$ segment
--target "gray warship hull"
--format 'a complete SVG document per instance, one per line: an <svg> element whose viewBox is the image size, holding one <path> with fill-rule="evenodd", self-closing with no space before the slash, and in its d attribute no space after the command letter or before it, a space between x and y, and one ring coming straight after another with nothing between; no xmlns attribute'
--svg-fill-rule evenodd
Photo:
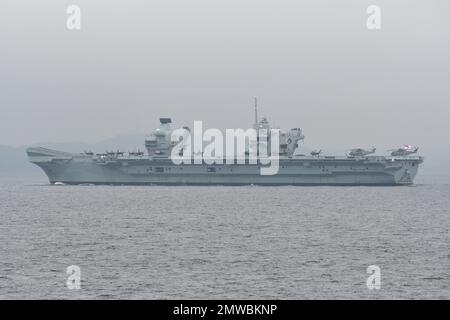
<svg viewBox="0 0 450 320"><path fill-rule="evenodd" d="M260 165L240 164L224 165L190 164L175 165L169 158L154 158L146 156L120 156L109 159L99 158L94 155L76 154L41 148L32 148L26 149L30 161L40 167L48 177L50 183L79 184L130 185L409 185L413 184L419 165L424 160L420 156L369 156L353 157L345 156L341 157L333 156L297 156L280 158L278 174L272 175L260 175Z"/></svg>

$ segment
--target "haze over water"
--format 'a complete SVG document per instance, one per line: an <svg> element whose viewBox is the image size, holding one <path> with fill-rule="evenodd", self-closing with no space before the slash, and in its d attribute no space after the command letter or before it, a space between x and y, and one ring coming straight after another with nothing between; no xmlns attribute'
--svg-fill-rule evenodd
<svg viewBox="0 0 450 320"><path fill-rule="evenodd" d="M87 299L133 298L140 299L268 298L287 299L306 298L419 299L450 299L449 207L450 176L418 176L416 185L409 187L209 187L51 186L42 178L0 179L0 298L40 298ZM81 290L66 289L66 267L77 264L81 269ZM369 290L366 285L368 265L378 265L381 269L381 290Z"/></svg>

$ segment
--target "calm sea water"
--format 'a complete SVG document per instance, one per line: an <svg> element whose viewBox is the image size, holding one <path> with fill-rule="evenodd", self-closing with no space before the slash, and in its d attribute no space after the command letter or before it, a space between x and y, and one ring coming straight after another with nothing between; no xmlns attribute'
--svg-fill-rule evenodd
<svg viewBox="0 0 450 320"><path fill-rule="evenodd" d="M419 176L417 185L408 187L149 187L103 186L52 186L42 179L0 179L0 298L48 299L52 298L75 299L93 298L98 299L176 299L230 298L243 299L323 299L327 298L396 299L450 299L450 176ZM66 268L74 264L81 268L81 290L68 290ZM368 265L378 265L381 270L381 289L369 290L366 285Z"/></svg>

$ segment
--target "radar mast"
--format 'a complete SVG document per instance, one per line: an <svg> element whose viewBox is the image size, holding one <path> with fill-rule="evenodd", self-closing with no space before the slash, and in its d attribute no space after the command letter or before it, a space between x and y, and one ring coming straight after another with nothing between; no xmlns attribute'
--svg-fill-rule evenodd
<svg viewBox="0 0 450 320"><path fill-rule="evenodd" d="M255 97L254 100L254 126L256 130L258 123L258 119L257 102L257 97Z"/></svg>

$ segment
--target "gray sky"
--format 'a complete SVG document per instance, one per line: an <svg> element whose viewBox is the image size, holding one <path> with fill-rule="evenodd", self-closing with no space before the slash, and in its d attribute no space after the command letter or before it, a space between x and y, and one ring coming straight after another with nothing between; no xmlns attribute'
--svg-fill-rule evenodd
<svg viewBox="0 0 450 320"><path fill-rule="evenodd" d="M68 0L3 0L0 12L0 144L17 146L43 142L97 141L116 135L139 132L148 132L157 125L159 117L172 117L177 125L192 125L194 120L204 120L207 127L251 127L253 118L253 97L258 95L261 115L267 115L272 123L285 128L302 127L306 136L305 144L315 148L346 148L354 146L389 148L405 143L418 144L424 151L441 147L449 150L450 125L450 1L446 0L328 0L271 0ZM78 4L82 11L82 28L79 32L66 30L66 9L69 4ZM366 28L366 9L372 3L382 8L382 30L372 32Z"/></svg>

